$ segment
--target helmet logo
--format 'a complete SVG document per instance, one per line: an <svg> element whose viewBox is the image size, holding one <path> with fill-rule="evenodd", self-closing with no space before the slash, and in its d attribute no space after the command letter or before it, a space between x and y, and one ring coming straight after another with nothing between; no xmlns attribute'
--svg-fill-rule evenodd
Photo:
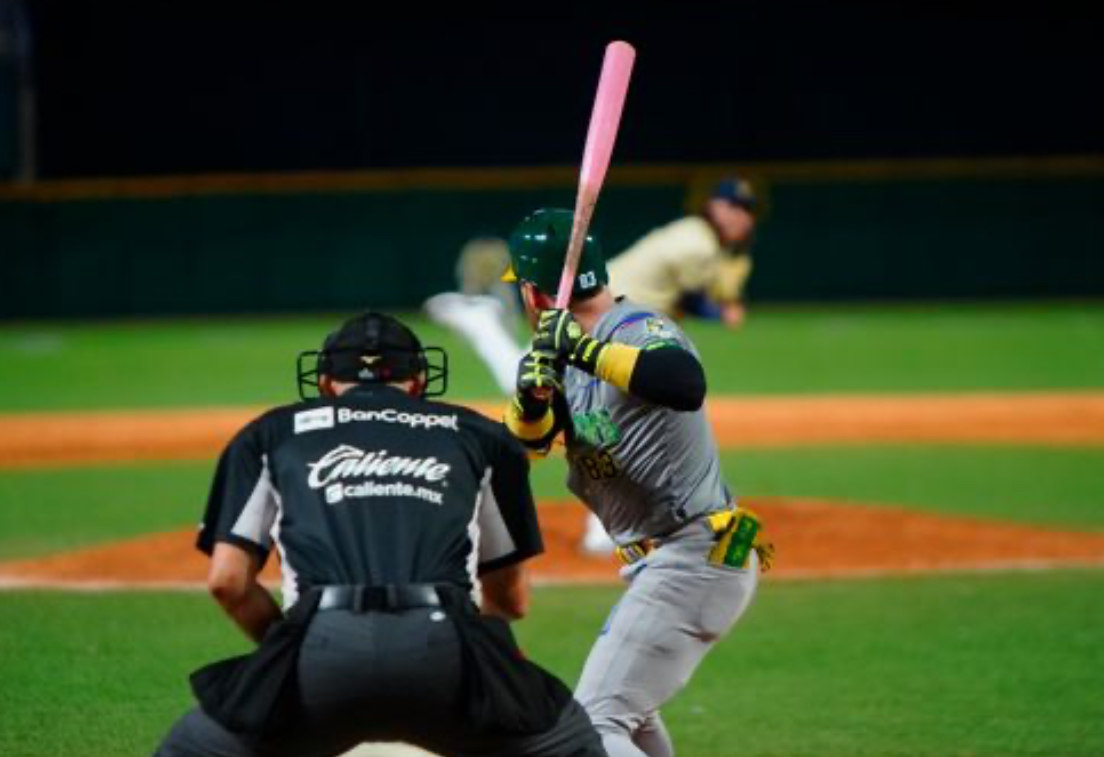
<svg viewBox="0 0 1104 757"><path fill-rule="evenodd" d="M380 362L381 356L377 355L361 355L360 360L365 366L357 374L359 380L377 380L379 377L373 364Z"/></svg>

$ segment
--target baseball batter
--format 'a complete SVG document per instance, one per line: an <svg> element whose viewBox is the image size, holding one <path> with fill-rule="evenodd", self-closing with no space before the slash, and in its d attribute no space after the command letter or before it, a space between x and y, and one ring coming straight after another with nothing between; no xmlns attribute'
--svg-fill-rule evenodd
<svg viewBox="0 0 1104 757"><path fill-rule="evenodd" d="M535 331L532 350L521 360L516 397L507 412L507 426L533 453L544 453L562 433L569 463L569 487L599 517L616 542L628 586L589 655L576 692L612 756L674 754L673 747L660 716L660 707L684 686L711 646L728 632L750 604L756 590L760 551L757 517L737 507L723 479L715 441L703 408L706 382L697 351L685 334L667 316L610 293L600 246L592 236L585 241L570 309L555 310L553 303L571 230L571 210L540 210L523 220L511 237L512 278L520 282L522 298Z"/></svg>

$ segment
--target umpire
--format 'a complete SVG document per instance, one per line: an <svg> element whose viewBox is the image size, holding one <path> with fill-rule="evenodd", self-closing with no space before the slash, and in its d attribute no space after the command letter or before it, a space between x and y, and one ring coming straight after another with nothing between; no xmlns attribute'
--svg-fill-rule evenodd
<svg viewBox="0 0 1104 757"><path fill-rule="evenodd" d="M326 339L321 350L300 354L298 374L302 402L273 409L247 425L230 443L219 461L197 547L211 556L208 588L227 614L259 646L252 654L216 663L192 674L192 686L201 704L176 721L157 755L336 755L366 741L404 741L446 755L606 755L589 720L563 684L520 654L507 623L524 615L529 597L523 562L543 550L530 488L526 455L503 426L461 407L425 399L443 393L447 383L447 355L437 348L423 348L412 331L391 316L370 312L349 320ZM279 551L283 584L283 611L257 577L273 547Z"/></svg>

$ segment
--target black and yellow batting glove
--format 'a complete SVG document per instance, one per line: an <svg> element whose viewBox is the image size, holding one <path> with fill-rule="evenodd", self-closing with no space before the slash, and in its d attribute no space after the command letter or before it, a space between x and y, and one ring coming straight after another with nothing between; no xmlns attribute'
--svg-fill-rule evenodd
<svg viewBox="0 0 1104 757"><path fill-rule="evenodd" d="M514 404L523 420L531 420L542 417L547 411L553 391L563 392L563 382L561 361L551 351L533 350L524 355L519 363Z"/></svg>
<svg viewBox="0 0 1104 757"><path fill-rule="evenodd" d="M534 350L549 352L592 375L596 375L598 363L603 351L609 344L592 337L583 330L570 311L562 309L549 309L541 312L533 342Z"/></svg>

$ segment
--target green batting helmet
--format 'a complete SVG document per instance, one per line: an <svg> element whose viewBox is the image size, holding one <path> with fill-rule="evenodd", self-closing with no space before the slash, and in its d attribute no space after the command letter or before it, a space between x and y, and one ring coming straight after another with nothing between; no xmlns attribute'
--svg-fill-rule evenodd
<svg viewBox="0 0 1104 757"><path fill-rule="evenodd" d="M511 267L503 277L504 281L527 281L544 293L555 297L559 286L572 229L573 213L570 209L539 209L521 221L508 239ZM604 258L599 241L587 234L576 271L572 298L583 299L597 292L608 283L608 275Z"/></svg>

